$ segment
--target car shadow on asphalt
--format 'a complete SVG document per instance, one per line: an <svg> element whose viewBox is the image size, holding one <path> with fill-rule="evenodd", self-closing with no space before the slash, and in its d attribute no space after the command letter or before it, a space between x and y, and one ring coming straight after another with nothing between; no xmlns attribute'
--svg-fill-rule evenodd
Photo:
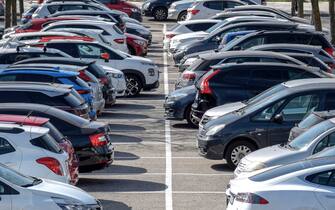
<svg viewBox="0 0 335 210"><path fill-rule="evenodd" d="M199 128L194 127L187 123L176 123L178 124L173 124L172 126L173 128L184 129L195 130Z"/></svg>
<svg viewBox="0 0 335 210"><path fill-rule="evenodd" d="M139 143L143 141L143 139L133 136L122 135L118 134L110 134L109 136L112 143ZM113 133L113 130L112 131Z"/></svg>
<svg viewBox="0 0 335 210"><path fill-rule="evenodd" d="M143 131L147 129L141 126L132 125L120 124L110 123L109 126L111 130L112 131L116 132L117 131Z"/></svg>
<svg viewBox="0 0 335 210"><path fill-rule="evenodd" d="M116 201L110 200L99 199L99 200L101 203L104 209L109 210L131 210L134 208L130 207L124 203Z"/></svg>
<svg viewBox="0 0 335 210"><path fill-rule="evenodd" d="M115 151L114 154L114 160L118 161L122 161L135 160L139 159L140 157L132 153L120 151Z"/></svg>
<svg viewBox="0 0 335 210"><path fill-rule="evenodd" d="M94 172L96 173L94 174L110 174L117 175L134 174L143 174L147 172L147 171L145 168L132 166L122 165L113 164L108 167L102 170Z"/></svg>
<svg viewBox="0 0 335 210"><path fill-rule="evenodd" d="M109 118L116 119L145 119L150 118L147 115L131 113L132 114L127 113L113 112L114 113L108 112L103 112L101 116L100 115L99 119L111 119Z"/></svg>
<svg viewBox="0 0 335 210"><path fill-rule="evenodd" d="M233 172L233 168L232 170L227 164L223 163L221 164L215 164L211 166L211 168L217 171L226 172Z"/></svg>
<svg viewBox="0 0 335 210"><path fill-rule="evenodd" d="M165 99L165 95L163 94L153 92L149 93L140 93L142 94L136 97L130 98L124 98L122 99L126 101L129 100L133 100L131 101L136 100L163 100Z"/></svg>
<svg viewBox="0 0 335 210"><path fill-rule="evenodd" d="M124 109L133 109L137 110L148 109L155 109L155 106L150 105L136 104L120 103L118 103L112 106L113 109L119 109L117 110Z"/></svg>
<svg viewBox="0 0 335 210"><path fill-rule="evenodd" d="M164 184L156 182L148 181L137 180L127 179L109 179L89 178L80 178L79 183L78 181L78 186L88 192L116 192L114 193L121 192L153 192L162 191L166 190L167 186Z"/></svg>

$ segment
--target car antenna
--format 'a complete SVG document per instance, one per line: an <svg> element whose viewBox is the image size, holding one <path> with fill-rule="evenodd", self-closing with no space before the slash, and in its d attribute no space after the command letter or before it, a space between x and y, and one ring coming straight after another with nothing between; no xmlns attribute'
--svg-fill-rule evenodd
<svg viewBox="0 0 335 210"><path fill-rule="evenodd" d="M25 125L24 124L24 121L32 115L33 111L34 110L30 110L26 116L24 120L20 125L21 126Z"/></svg>

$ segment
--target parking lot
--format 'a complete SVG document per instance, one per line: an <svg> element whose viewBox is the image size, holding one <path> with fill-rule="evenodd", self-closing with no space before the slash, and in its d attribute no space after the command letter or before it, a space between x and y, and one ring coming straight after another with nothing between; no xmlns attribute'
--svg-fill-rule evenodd
<svg viewBox="0 0 335 210"><path fill-rule="evenodd" d="M232 173L226 166L223 161L213 161L204 159L197 154L196 143L196 134L197 130L189 127L186 122L172 122L164 120L164 113L163 104L166 91L174 90L174 82L178 74L177 70L162 49L162 41L164 25L169 26L173 22L157 22L145 20L144 24L150 27L153 34L153 42L147 57L155 61L160 67L161 73L160 88L153 92L145 92L140 97L123 99L119 99L117 104L104 112L100 119L110 124L112 128L111 137L116 149L115 160L111 167L101 171L81 175L79 186L103 202L104 209L134 209L144 210L154 209L205 209L224 209L226 203L224 192ZM168 78L168 87L163 81Z"/></svg>

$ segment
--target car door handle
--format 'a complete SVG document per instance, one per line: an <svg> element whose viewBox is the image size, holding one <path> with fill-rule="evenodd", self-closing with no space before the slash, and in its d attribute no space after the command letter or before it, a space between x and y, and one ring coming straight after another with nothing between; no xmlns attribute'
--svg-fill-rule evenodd
<svg viewBox="0 0 335 210"><path fill-rule="evenodd" d="M324 197L331 199L335 199L335 195L327 195Z"/></svg>

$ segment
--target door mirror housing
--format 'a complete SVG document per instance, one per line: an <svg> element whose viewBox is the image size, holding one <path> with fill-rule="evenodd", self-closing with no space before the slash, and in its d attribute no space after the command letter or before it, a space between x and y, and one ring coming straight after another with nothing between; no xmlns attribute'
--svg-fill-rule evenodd
<svg viewBox="0 0 335 210"><path fill-rule="evenodd" d="M283 120L283 116L280 112L280 114L276 114L273 118L273 122L274 122L281 124L282 123L284 119Z"/></svg>
<svg viewBox="0 0 335 210"><path fill-rule="evenodd" d="M102 57L100 58L105 60L105 62L109 62L110 56L108 53L101 53L100 57Z"/></svg>
<svg viewBox="0 0 335 210"><path fill-rule="evenodd" d="M216 36L214 39L216 42L220 44L222 40L223 39L219 36Z"/></svg>

